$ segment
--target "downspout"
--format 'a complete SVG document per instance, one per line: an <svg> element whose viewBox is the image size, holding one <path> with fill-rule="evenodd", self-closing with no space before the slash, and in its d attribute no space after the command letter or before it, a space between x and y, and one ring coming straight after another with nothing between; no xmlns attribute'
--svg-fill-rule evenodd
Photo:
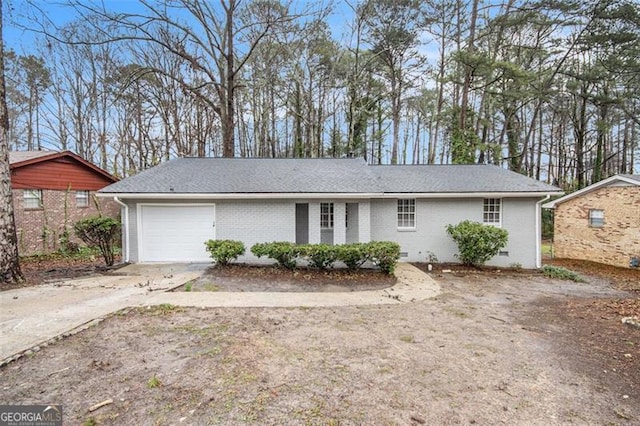
<svg viewBox="0 0 640 426"><path fill-rule="evenodd" d="M118 204L124 208L123 221L123 225L125 230L124 235L125 243L123 261L128 264L129 261L130 245L129 240L130 242L129 233L129 208L127 204L119 200L117 196L114 196L114 201Z"/></svg>
<svg viewBox="0 0 640 426"><path fill-rule="evenodd" d="M551 195L547 194L545 197L536 203L536 268L542 268L541 242L542 238L541 231L541 205L545 202L550 199Z"/></svg>

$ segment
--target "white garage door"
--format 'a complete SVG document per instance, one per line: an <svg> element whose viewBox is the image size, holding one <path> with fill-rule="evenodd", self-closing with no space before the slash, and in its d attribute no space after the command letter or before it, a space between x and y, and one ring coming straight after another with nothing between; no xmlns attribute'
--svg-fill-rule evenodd
<svg viewBox="0 0 640 426"><path fill-rule="evenodd" d="M206 240L215 238L214 222L215 218L215 205L211 204L204 205L178 205L174 206L162 205L140 205L139 235L140 261L145 262L167 261L178 262L204 262L211 261L204 244Z"/></svg>

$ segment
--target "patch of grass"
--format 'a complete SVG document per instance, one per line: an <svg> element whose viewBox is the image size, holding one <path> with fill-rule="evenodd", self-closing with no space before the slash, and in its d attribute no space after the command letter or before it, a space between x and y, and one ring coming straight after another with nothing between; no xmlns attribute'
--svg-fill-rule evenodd
<svg viewBox="0 0 640 426"><path fill-rule="evenodd" d="M184 289L185 292L190 292L192 291L192 287L193 283L194 282L190 281L186 283Z"/></svg>
<svg viewBox="0 0 640 426"><path fill-rule="evenodd" d="M572 271L565 268L551 265L544 265L542 268L543 275L549 278L556 279L564 280L568 280L576 282L585 282L584 278Z"/></svg>
<svg viewBox="0 0 640 426"><path fill-rule="evenodd" d="M97 426L98 423L94 417L90 417L83 422L83 426Z"/></svg>
<svg viewBox="0 0 640 426"><path fill-rule="evenodd" d="M548 242L543 242L541 245L541 249L542 255L548 256L552 256L553 254L553 244Z"/></svg>
<svg viewBox="0 0 640 426"><path fill-rule="evenodd" d="M219 291L221 289L216 284L212 283L205 283L202 288L204 291L215 292Z"/></svg>
<svg viewBox="0 0 640 426"><path fill-rule="evenodd" d="M147 385L147 387L150 389L156 388L161 386L162 384L155 374L148 380Z"/></svg>
<svg viewBox="0 0 640 426"><path fill-rule="evenodd" d="M177 306L167 303L162 304L153 306L149 306L146 308L147 312L153 315L167 315L173 313L182 311L183 309Z"/></svg>
<svg viewBox="0 0 640 426"><path fill-rule="evenodd" d="M402 335L404 336L400 336L400 340L406 343L415 343L415 340L413 336L409 335Z"/></svg>

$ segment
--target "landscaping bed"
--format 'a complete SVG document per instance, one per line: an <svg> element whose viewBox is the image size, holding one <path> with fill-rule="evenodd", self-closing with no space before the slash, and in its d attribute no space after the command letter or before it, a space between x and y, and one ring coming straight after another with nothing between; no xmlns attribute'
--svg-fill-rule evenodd
<svg viewBox="0 0 640 426"><path fill-rule="evenodd" d="M0 291L8 290L18 288L34 286L49 282L90 276L94 274L100 274L105 273L113 269L105 267L105 262L99 255L81 256L68 256L56 254L25 257L21 259L20 263L22 271L25 277L25 281L18 283L3 283L0 287ZM116 265L116 268L122 265Z"/></svg>
<svg viewBox="0 0 640 426"><path fill-rule="evenodd" d="M292 270L275 266L266 266L242 264L231 264L224 266L212 266L197 280L179 288L174 291L210 291L255 292L265 291L280 292L342 292L372 290L387 288L395 284L396 278L377 269L366 269L362 268L352 271L340 268L324 270L313 268L299 268Z"/></svg>

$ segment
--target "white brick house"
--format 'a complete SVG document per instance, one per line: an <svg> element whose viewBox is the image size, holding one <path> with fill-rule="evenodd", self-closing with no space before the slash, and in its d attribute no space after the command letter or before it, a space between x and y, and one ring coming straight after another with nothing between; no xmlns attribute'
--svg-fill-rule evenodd
<svg viewBox="0 0 640 426"><path fill-rule="evenodd" d="M210 260L203 244L206 239L231 239L243 241L247 249L257 242L282 241L337 244L378 240L397 241L401 246L403 261L424 261L430 252L442 262L455 261L456 246L446 233L445 226L468 219L506 228L509 233L508 246L488 264L503 266L517 263L530 268L540 266L540 203L550 195L560 193L559 189L498 167L485 165L425 165L371 166L359 159L311 159L184 158L172 160L100 190L100 196L113 198L122 205L124 259L133 262L155 262L160 261L205 262ZM257 261L248 251L242 261Z"/></svg>

